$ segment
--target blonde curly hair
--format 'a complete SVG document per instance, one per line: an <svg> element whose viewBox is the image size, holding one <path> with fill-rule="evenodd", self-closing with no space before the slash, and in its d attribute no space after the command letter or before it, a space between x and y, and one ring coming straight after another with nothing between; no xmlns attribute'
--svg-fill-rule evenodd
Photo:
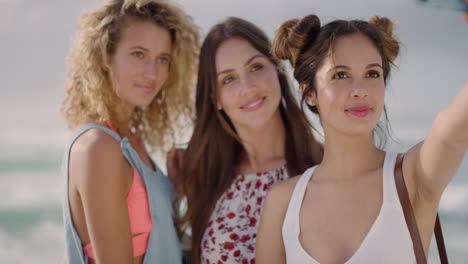
<svg viewBox="0 0 468 264"><path fill-rule="evenodd" d="M167 150L179 135L181 136L188 123L193 120L193 106L192 99L196 73L199 48L199 28L194 24L193 19L174 3L164 0L110 0L105 4L93 9L85 11L79 16L78 27L67 62L69 66L66 87L66 93L61 109L71 129L88 122L103 123L109 120L119 128L117 123L116 110L119 106L121 100L116 100L116 91L109 65L110 58L114 53L118 44L127 18L135 18L139 20L152 22L168 30L171 34L172 42L171 62L169 68L169 75L161 90L150 104L143 108L136 108L132 115L130 127L148 146L151 151L157 150Z"/></svg>

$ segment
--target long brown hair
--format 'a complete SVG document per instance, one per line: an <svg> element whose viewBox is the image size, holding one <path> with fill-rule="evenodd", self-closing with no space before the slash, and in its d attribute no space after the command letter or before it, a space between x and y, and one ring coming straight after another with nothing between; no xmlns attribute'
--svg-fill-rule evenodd
<svg viewBox="0 0 468 264"><path fill-rule="evenodd" d="M239 37L247 41L256 49L268 58L276 67L281 89L282 99L279 107L286 131L285 153L289 175L293 176L301 173L307 168L320 162L322 155L321 147L314 138L309 124L301 109L296 102L281 64L270 53L271 44L267 36L256 26L242 19L232 17L214 26L208 34L202 45L199 58L199 67L196 94L196 115L193 135L184 156L184 167L181 178L183 193L186 197L188 210L181 220L179 224L188 224L192 230L192 249L193 263L199 264L201 255L201 240L210 216L218 199L234 180L236 174L236 170L243 147L228 116L223 111L216 108L217 94L217 81L215 63L216 52L221 43L233 37Z"/></svg>
<svg viewBox="0 0 468 264"><path fill-rule="evenodd" d="M315 15L308 15L301 19L292 19L285 22L277 29L273 43L272 51L274 56L279 59L288 59L294 68L294 77L301 84L305 84L305 88L303 92L302 103L308 95L316 92L316 86L315 77L317 72L328 55L330 50L333 50L336 40L340 36L349 35L359 33L367 37L373 42L381 56L382 60L383 74L384 81L386 84L390 74L392 65L399 53L399 42L393 37L393 24L391 20L386 17L373 16L368 21L358 20L335 20L321 27L320 19ZM377 127L374 133L379 141L379 145L383 147L386 143L386 135L391 136L387 112L384 104L384 124L380 123ZM307 105L313 113L320 114L315 106Z"/></svg>

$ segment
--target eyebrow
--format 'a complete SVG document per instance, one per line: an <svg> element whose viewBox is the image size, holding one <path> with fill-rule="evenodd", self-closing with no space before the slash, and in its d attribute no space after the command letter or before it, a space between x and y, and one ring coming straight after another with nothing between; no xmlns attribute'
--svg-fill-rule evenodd
<svg viewBox="0 0 468 264"><path fill-rule="evenodd" d="M262 57L266 57L266 56L262 54L259 54L255 55L248 59L244 64L244 66L245 66L252 62L255 58ZM228 69L221 71L216 74L219 75L230 72L235 71L232 69Z"/></svg>
<svg viewBox="0 0 468 264"><path fill-rule="evenodd" d="M326 72L328 73L334 70L341 69L348 69L348 70L351 68L345 65L335 65L337 66L333 67L328 71ZM378 67L382 69L384 68L378 63L373 63L368 65L367 64L366 68Z"/></svg>
<svg viewBox="0 0 468 264"><path fill-rule="evenodd" d="M133 46L128 49L130 50L135 49L139 49L143 50L147 52L149 52L149 49L143 47L138 45L134 46ZM169 53L163 52L165 53L161 53L161 55L169 56L169 58L171 54Z"/></svg>

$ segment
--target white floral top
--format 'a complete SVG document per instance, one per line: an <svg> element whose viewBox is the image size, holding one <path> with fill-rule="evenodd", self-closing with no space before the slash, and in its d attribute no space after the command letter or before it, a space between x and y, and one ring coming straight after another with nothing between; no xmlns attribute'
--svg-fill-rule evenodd
<svg viewBox="0 0 468 264"><path fill-rule="evenodd" d="M240 174L236 178L226 192L220 197L210 218L203 236L201 243L201 264L226 264L230 263L255 264L255 251L256 235L262 206L268 190L274 183L279 182L288 178L286 164L281 167L261 173Z"/></svg>

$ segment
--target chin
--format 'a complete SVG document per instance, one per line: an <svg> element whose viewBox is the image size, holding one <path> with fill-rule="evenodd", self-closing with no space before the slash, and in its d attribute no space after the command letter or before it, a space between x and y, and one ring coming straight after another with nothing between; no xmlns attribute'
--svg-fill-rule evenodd
<svg viewBox="0 0 468 264"><path fill-rule="evenodd" d="M137 101L129 102L129 104L135 106L133 107L144 108L150 105L152 101L142 100Z"/></svg>

